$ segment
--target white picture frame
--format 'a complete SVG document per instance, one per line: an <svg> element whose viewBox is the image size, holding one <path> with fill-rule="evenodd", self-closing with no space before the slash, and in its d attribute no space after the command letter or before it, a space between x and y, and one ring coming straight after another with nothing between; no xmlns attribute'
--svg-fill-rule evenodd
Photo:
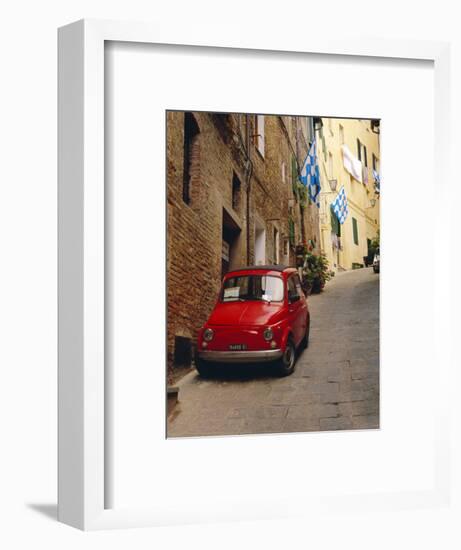
<svg viewBox="0 0 461 550"><path fill-rule="evenodd" d="M64 27L59 30L59 281L59 446L58 505L59 520L80 529L97 529L168 524L175 520L161 514L161 494L155 509L105 509L107 494L107 464L105 450L104 314L105 310L104 265L104 42L109 41L132 42L327 54L399 59L431 60L434 64L435 123L435 158L440 196L449 199L452 188L449 165L450 73L449 45L445 43L364 39L358 41L346 36L333 42L313 36L309 38L294 33L291 43L272 35L266 42L215 37L175 36L173 31L153 24L83 20ZM437 463L433 487L423 493L397 495L403 506L430 506L445 505L449 502L451 481L449 472L450 444L447 420L451 409L439 402L436 457ZM438 330L439 369L437 375L441 379L448 374L453 357L453 347L445 325ZM381 499L361 498L358 494L354 501L358 508L376 505L379 510L394 505ZM437 231L441 234L450 232L450 217L439 218ZM326 500L323 505L327 510L331 504Z"/></svg>

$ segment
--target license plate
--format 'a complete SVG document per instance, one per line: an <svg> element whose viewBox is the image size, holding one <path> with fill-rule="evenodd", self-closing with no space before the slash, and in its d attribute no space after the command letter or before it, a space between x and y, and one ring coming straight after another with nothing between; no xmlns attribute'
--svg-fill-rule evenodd
<svg viewBox="0 0 461 550"><path fill-rule="evenodd" d="M231 351L240 351L248 349L246 344L232 344L228 346Z"/></svg>

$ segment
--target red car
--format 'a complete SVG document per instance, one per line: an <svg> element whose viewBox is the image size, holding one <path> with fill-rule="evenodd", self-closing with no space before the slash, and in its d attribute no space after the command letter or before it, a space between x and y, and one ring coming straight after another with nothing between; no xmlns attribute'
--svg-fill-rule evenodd
<svg viewBox="0 0 461 550"><path fill-rule="evenodd" d="M294 371L296 359L296 351L307 347L309 339L310 317L306 298L302 290L299 276L296 269L277 265L270 265L241 268L227 273L224 278L217 302L208 320L199 332L195 362L199 374L205 377L212 373L216 364L225 363L275 362L280 375L289 375Z"/></svg>

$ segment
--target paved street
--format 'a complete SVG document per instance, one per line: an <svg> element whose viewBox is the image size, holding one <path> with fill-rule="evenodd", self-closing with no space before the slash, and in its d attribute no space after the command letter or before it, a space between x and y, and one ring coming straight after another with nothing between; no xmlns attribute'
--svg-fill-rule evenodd
<svg viewBox="0 0 461 550"><path fill-rule="evenodd" d="M311 316L310 346L299 356L294 374L284 378L275 377L268 366L225 367L212 379L202 380L195 371L185 376L178 384L180 401L168 420L168 437L185 436L293 432L379 428L379 275L374 274L371 268L338 273L327 285L324 293L309 297Z"/></svg>

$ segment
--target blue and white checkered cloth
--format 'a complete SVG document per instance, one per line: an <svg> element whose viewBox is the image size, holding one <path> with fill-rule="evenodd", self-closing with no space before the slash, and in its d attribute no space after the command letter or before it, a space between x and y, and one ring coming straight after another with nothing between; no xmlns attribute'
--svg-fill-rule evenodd
<svg viewBox="0 0 461 550"><path fill-rule="evenodd" d="M375 170L373 170L373 175L375 186L375 191L378 193L380 193L380 177L379 173Z"/></svg>
<svg viewBox="0 0 461 550"><path fill-rule="evenodd" d="M344 224L348 214L348 204L344 186L342 186L337 195L335 199L332 203L332 207L335 214L340 224Z"/></svg>
<svg viewBox="0 0 461 550"><path fill-rule="evenodd" d="M316 146L316 142L314 140L303 164L300 176L300 180L303 185L307 186L309 197L316 206L320 208L320 191L321 191L319 167L317 163Z"/></svg>

